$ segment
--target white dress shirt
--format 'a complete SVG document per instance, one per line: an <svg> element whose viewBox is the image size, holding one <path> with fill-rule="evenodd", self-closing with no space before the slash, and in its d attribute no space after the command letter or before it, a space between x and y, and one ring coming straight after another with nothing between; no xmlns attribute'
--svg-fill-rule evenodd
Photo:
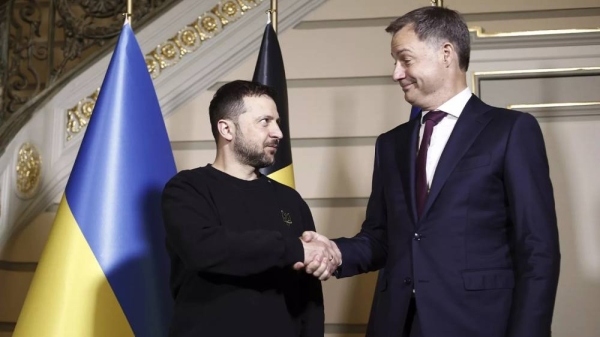
<svg viewBox="0 0 600 337"><path fill-rule="evenodd" d="M472 94L469 88L465 89L440 106L436 109L448 113L433 129L431 140L427 155L426 172L428 188L430 188L439 160L457 121L467 103L472 96ZM420 144L424 130L424 120L421 116L421 123L418 145L420 149ZM423 111L422 116L423 116L430 111Z"/></svg>

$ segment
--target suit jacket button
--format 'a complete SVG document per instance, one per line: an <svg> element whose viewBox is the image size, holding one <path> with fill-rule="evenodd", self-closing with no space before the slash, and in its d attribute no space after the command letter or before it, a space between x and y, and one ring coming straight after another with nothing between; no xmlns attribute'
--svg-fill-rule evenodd
<svg viewBox="0 0 600 337"><path fill-rule="evenodd" d="M412 284L412 279L408 277L404 279L404 283L408 285Z"/></svg>
<svg viewBox="0 0 600 337"><path fill-rule="evenodd" d="M414 237L413 239L417 241L420 241L422 237L423 236L418 233L416 233L415 232Z"/></svg>

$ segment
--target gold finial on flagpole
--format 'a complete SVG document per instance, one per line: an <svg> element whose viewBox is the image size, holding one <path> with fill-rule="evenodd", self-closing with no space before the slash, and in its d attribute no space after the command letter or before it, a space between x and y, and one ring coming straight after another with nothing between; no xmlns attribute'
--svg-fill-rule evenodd
<svg viewBox="0 0 600 337"><path fill-rule="evenodd" d="M431 0L431 4L432 6L443 7L443 0Z"/></svg>
<svg viewBox="0 0 600 337"><path fill-rule="evenodd" d="M278 0L271 0L271 7L269 11L271 18L272 25L275 32L276 33L277 33L278 25L278 15L277 10Z"/></svg>
<svg viewBox="0 0 600 337"><path fill-rule="evenodd" d="M127 12L123 14L125 15L127 20L129 20L129 21L131 25L132 13L133 9L131 8L133 7L132 2L134 0L127 0Z"/></svg>

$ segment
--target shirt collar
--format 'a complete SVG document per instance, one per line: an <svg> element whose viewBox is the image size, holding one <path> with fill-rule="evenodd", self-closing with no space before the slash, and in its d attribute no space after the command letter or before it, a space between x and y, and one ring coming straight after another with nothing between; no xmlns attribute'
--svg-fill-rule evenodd
<svg viewBox="0 0 600 337"><path fill-rule="evenodd" d="M440 110L456 118L459 118L467 103L470 99L472 95L471 91L468 87L441 105L435 110ZM428 111L423 111L421 119L421 124L423 124L423 118Z"/></svg>

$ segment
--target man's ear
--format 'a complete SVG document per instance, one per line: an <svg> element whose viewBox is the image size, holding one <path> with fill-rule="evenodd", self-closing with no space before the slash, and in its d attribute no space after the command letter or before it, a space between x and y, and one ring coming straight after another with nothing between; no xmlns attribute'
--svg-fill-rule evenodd
<svg viewBox="0 0 600 337"><path fill-rule="evenodd" d="M452 43L448 42L444 42L441 49L443 54L443 61L445 65L447 69L452 63L457 61L456 52L456 51Z"/></svg>
<svg viewBox="0 0 600 337"><path fill-rule="evenodd" d="M230 141L234 138L235 127L234 123L230 120L226 119L222 119L218 121L217 126L219 133L222 137L228 141Z"/></svg>

